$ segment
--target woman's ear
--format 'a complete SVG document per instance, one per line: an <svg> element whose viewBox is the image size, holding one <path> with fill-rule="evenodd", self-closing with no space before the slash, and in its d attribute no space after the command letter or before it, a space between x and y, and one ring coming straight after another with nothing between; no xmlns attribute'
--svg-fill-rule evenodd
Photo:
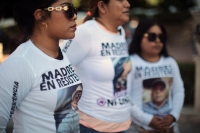
<svg viewBox="0 0 200 133"><path fill-rule="evenodd" d="M102 14L106 13L107 8L104 2L103 1L99 1L97 5L98 9L99 9L99 13L104 13Z"/></svg>
<svg viewBox="0 0 200 133"><path fill-rule="evenodd" d="M38 21L44 21L45 18L44 11L40 9L37 9L34 13L35 20Z"/></svg>

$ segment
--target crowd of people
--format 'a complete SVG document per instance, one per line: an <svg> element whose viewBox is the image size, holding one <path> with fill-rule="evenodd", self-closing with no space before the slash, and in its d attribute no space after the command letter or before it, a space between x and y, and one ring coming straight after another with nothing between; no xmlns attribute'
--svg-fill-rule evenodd
<svg viewBox="0 0 200 133"><path fill-rule="evenodd" d="M13 118L14 126L13 133L127 133L131 125L134 124L135 133L179 133L177 122L183 105L184 97L184 89L178 66L174 58L168 55L166 46L167 34L164 26L157 19L152 19L138 20L138 25L131 34L131 40L127 41L126 32L123 25L129 22L129 17L130 5L128 0L88 0L89 6L89 11L82 25L77 26L75 22L77 18L77 10L73 5L72 0L16 0L13 7L14 18L16 22L23 34L20 44L4 62L0 66L0 133L5 133L5 129L9 119ZM60 39L65 40L60 44Z"/></svg>

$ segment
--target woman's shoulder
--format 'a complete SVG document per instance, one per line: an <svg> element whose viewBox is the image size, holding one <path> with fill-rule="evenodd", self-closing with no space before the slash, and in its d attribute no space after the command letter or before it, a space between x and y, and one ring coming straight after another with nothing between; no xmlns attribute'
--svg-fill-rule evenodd
<svg viewBox="0 0 200 133"><path fill-rule="evenodd" d="M138 54L132 54L131 53L130 58L134 58L132 59L136 58L139 58Z"/></svg>
<svg viewBox="0 0 200 133"><path fill-rule="evenodd" d="M30 67L30 63L29 62L26 58L25 52L21 51L20 48L24 46L19 46L13 53L9 55L7 59L2 62L1 66L6 68L7 66L7 69L11 71L12 70L17 70L26 68L27 69Z"/></svg>
<svg viewBox="0 0 200 133"><path fill-rule="evenodd" d="M137 54L133 54L129 56L131 62L133 67L136 65L140 65L145 64L145 63L141 57Z"/></svg>
<svg viewBox="0 0 200 133"><path fill-rule="evenodd" d="M15 62L17 66L17 64L22 64L24 63L28 65L29 63L30 65L30 59L29 61L30 57L33 61L33 63L35 59L36 61L40 56L40 55L35 53L35 48L34 50L33 45L31 41L29 40L25 42L20 44L8 57L4 62L10 64L14 64ZM31 57L35 56L34 57L34 58Z"/></svg>
<svg viewBox="0 0 200 133"><path fill-rule="evenodd" d="M129 56L132 61L142 61L142 58L137 54L133 54Z"/></svg>
<svg viewBox="0 0 200 133"><path fill-rule="evenodd" d="M162 56L163 60L166 61L173 63L177 63L176 59L174 57L170 56L166 57Z"/></svg>
<svg viewBox="0 0 200 133"><path fill-rule="evenodd" d="M82 28L86 28L91 27L95 25L95 21L93 20L89 20L79 25L78 26L77 28L79 29Z"/></svg>
<svg viewBox="0 0 200 133"><path fill-rule="evenodd" d="M75 39L77 35L78 37L79 33L81 35L87 36L85 35L91 35L92 28L93 30L94 28L94 21L93 20L89 20L77 26L77 29L75 33Z"/></svg>

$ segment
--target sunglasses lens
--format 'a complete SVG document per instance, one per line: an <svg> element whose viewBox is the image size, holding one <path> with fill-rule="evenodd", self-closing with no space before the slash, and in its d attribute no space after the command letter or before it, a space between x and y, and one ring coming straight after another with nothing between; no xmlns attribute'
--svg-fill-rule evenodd
<svg viewBox="0 0 200 133"><path fill-rule="evenodd" d="M160 41L160 42L164 43L166 39L165 35L164 34L160 34L157 36L157 34L153 33L148 33L148 39L151 43L152 42L156 41L157 37L158 37Z"/></svg>
<svg viewBox="0 0 200 133"><path fill-rule="evenodd" d="M68 10L66 12L67 17L71 19L72 17L73 19L75 13L77 16L77 9L76 9L72 6L68 6Z"/></svg>
<svg viewBox="0 0 200 133"><path fill-rule="evenodd" d="M68 18L71 18L69 19L73 18L73 14L74 16L73 11L73 10L72 6L68 6L68 9L66 13L67 13Z"/></svg>
<svg viewBox="0 0 200 133"><path fill-rule="evenodd" d="M151 42L156 40L157 35L154 33L148 33L148 40L151 41Z"/></svg>
<svg viewBox="0 0 200 133"><path fill-rule="evenodd" d="M160 42L165 42L166 38L164 34L161 34L158 36L160 40Z"/></svg>

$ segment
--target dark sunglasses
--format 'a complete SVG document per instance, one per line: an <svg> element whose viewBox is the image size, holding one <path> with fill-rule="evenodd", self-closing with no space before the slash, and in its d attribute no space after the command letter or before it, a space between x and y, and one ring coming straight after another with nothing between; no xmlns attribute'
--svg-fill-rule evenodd
<svg viewBox="0 0 200 133"><path fill-rule="evenodd" d="M145 32L144 37L147 37L148 41L153 42L155 42L157 38L158 37L160 41L160 42L164 43L166 40L166 36L163 34L150 33L146 33Z"/></svg>
<svg viewBox="0 0 200 133"><path fill-rule="evenodd" d="M64 10L66 15L69 19L72 19L74 16L75 13L77 16L77 9L75 8L71 5L66 5L68 6L60 7L62 6L54 7L50 7L43 9L49 11L55 11L53 10L59 11Z"/></svg>

